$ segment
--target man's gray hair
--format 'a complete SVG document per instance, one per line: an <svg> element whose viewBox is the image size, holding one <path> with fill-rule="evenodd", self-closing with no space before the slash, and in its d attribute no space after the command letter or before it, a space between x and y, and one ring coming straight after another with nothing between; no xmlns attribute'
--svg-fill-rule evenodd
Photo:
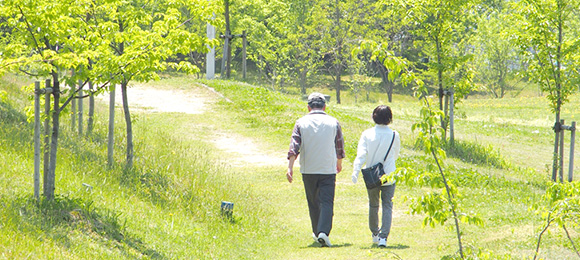
<svg viewBox="0 0 580 260"><path fill-rule="evenodd" d="M326 102L325 96L323 94L316 92L312 93L308 96L308 106L311 108L317 108L319 109L324 107Z"/></svg>

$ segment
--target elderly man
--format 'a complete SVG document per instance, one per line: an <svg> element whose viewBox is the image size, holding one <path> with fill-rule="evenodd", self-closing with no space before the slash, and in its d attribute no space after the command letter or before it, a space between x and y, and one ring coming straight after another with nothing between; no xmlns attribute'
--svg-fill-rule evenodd
<svg viewBox="0 0 580 260"><path fill-rule="evenodd" d="M338 120L325 113L326 100L323 94L313 92L308 98L308 109L309 113L296 121L292 134L288 157L289 162L286 175L289 182L293 182L293 164L300 153L300 171L302 175L308 205L312 228L313 236L323 247L331 247L329 236L332 227L336 174L342 170L342 160L345 156L343 135Z"/></svg>

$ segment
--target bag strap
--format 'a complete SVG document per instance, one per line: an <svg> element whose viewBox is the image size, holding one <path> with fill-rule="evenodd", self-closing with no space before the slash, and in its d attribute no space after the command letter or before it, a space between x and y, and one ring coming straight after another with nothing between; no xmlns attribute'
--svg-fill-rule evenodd
<svg viewBox="0 0 580 260"><path fill-rule="evenodd" d="M393 130L393 135L391 143L385 156L383 160L383 162L385 161L391 149L394 142L395 134L396 136L396 131Z"/></svg>

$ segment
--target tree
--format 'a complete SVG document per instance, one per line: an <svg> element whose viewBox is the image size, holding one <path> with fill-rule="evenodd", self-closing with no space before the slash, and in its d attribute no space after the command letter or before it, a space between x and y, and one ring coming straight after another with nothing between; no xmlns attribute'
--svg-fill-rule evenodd
<svg viewBox="0 0 580 260"><path fill-rule="evenodd" d="M293 1L291 10L292 24L293 29L289 30L288 37L285 46L289 51L290 66L299 79L300 92L306 96L307 83L307 79L309 75L316 73L321 66L322 58L320 54L321 36L318 32L319 28L319 17L323 17L322 10L316 0L299 0Z"/></svg>
<svg viewBox="0 0 580 260"><path fill-rule="evenodd" d="M84 84L91 80L100 85L95 91L102 91L106 86L119 83L123 91L124 108L127 125L127 165L132 168L133 160L133 150L131 120L128 108L126 87L131 80L144 81L158 78L157 72L168 68L181 69L190 72L197 70L187 62L173 63L164 61L176 53L187 53L192 49L203 49L208 43L204 37L186 32L183 28L187 21L183 19L182 10L199 17L211 18L212 10L206 0L188 1L158 1L154 3L149 1L97 1L57 2L12 0L0 2L0 28L9 28L9 33L3 33L0 46L0 73L7 71L22 72L37 78L51 77L53 91L52 130L48 171L44 179L44 196L49 199L54 198L58 140L60 132L60 115ZM83 84L66 92L66 88L61 88L61 83L66 82L68 86L74 86L78 80L83 80ZM71 74L59 72L73 68L77 73ZM67 95L65 99L61 99L61 93Z"/></svg>
<svg viewBox="0 0 580 260"><path fill-rule="evenodd" d="M516 41L525 60L529 64L528 75L532 80L539 84L543 92L548 93L547 97L550 103L550 107L555 114L555 122L554 126L555 136L553 168L552 180L556 180L558 153L559 133L561 129L560 116L562 106L566 103L573 92L579 81L579 75L577 69L580 64L580 57L577 51L580 46L580 41L578 31L578 15L577 11L580 3L574 0L524 0L514 4L516 11L515 20L520 21L518 30L514 32L517 37Z"/></svg>
<svg viewBox="0 0 580 260"><path fill-rule="evenodd" d="M291 21L288 16L289 8L287 3L279 1L258 0L256 1L230 1L231 17L231 26L232 34L241 34L245 31L247 35L248 44L247 49L248 55L248 59L254 61L261 76L272 83L272 87L287 74L287 70L282 67L287 60L287 52L282 52L281 49L284 45ZM240 41L232 41L231 44L233 50L237 49L243 43Z"/></svg>
<svg viewBox="0 0 580 260"><path fill-rule="evenodd" d="M126 127L126 167L133 168L133 145L132 122L129 107L127 89L131 81L145 82L159 78L158 72L171 68L191 73L200 70L188 61L175 62L167 60L177 54L187 55L193 50L205 50L209 44L215 44L208 41L205 36L193 33L187 30L187 23L194 17L200 17L204 24L211 21L215 7L211 6L208 1L202 0L186 1L182 0L174 1L107 1L103 0L95 3L90 15L94 16L88 37L101 38L99 54L95 59L93 67L95 81L112 85L119 84L121 88Z"/></svg>
<svg viewBox="0 0 580 260"><path fill-rule="evenodd" d="M82 1L74 3L59 1L52 2L31 0L31 1L12 0L0 2L0 20L3 28L10 28L10 33L2 34L2 41L0 45L0 73L8 71L19 72L38 78L52 78L53 100L52 109L52 133L50 139L50 147L49 166L44 177L44 184L43 195L48 199L54 199L58 141L60 133L60 117L61 113L75 96L76 90L68 91L68 97L61 99L61 93L66 93L67 88L61 88L61 83L65 82L72 83L77 79L87 76L80 73L74 75L58 73L63 69L74 68L86 65L96 54L91 47L95 46L83 35L88 29L83 20L85 16L85 8L90 7L90 2Z"/></svg>
<svg viewBox="0 0 580 260"><path fill-rule="evenodd" d="M342 74L346 67L345 48L346 47L348 34L350 30L350 26L347 15L350 13L344 9L346 9L346 5L339 0L328 0L328 3L322 5L322 9L324 10L325 16L322 20L324 24L321 28L322 40L322 49L325 69L332 78L334 82L334 87L336 95L337 103L341 103L340 95L342 86L341 79Z"/></svg>
<svg viewBox="0 0 580 260"><path fill-rule="evenodd" d="M474 66L477 68L475 77L477 82L486 90L496 98L503 98L507 91L515 88L514 84L518 82L520 77L517 74L522 70L521 57L519 56L511 38L510 28L513 26L513 22L510 18L513 10L508 9L506 4L500 2L495 3L488 3L480 12L478 20L477 32L472 42L474 49Z"/></svg>
<svg viewBox="0 0 580 260"><path fill-rule="evenodd" d="M415 48L414 43L416 35L413 34L411 25L406 23L402 23L405 12L399 4L399 1L387 0L383 1L378 1L369 5L363 14L365 27L360 31L364 32L362 37L382 44L384 49L390 51L394 55L405 58L407 60L415 62L419 59L418 56L419 50ZM392 102L393 96L393 92L396 82L388 78L389 70L384 66L385 60L373 60L373 65L381 78L381 84L388 97L388 102Z"/></svg>
<svg viewBox="0 0 580 260"><path fill-rule="evenodd" d="M455 99L460 100L474 88L470 85L471 69L466 66L466 61L470 59L469 50L466 45L468 36L474 32L474 25L471 20L473 15L470 0L411 0L404 3L403 9L406 15L404 21L415 29L414 32L421 41L414 41L421 46L429 59L427 64L429 71L434 73L438 87L439 107L444 113L441 119L441 124L444 130L447 130L449 100L446 98L444 103L444 97L448 97L447 93L453 92Z"/></svg>

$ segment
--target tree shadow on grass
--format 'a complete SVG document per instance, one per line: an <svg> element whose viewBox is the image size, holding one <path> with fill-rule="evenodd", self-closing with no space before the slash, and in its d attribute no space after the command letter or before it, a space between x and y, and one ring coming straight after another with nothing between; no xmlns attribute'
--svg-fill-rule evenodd
<svg viewBox="0 0 580 260"><path fill-rule="evenodd" d="M7 198L0 199L0 206L6 210L4 216L0 216L0 220L13 222L10 224L20 231L32 233L37 237L41 232L49 239L61 244L65 247L72 247L74 243L72 236L81 233L88 239L92 240L108 249L111 245L123 255L132 258L168 259L163 254L153 249L136 237L127 232L125 222L120 219L121 214L110 210L94 207L93 202L64 196L58 196L53 200L42 199L38 201L31 197L23 197L9 199Z"/></svg>

